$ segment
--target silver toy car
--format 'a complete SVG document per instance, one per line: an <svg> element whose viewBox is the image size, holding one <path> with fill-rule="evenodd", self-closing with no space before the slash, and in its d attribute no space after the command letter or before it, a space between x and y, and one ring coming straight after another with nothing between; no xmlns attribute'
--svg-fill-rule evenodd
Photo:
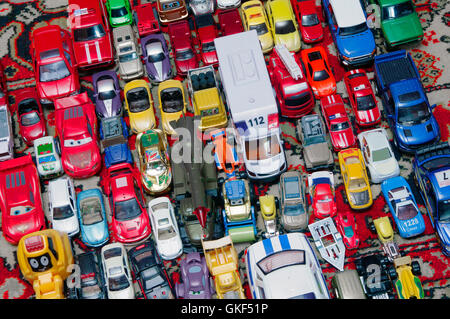
<svg viewBox="0 0 450 319"><path fill-rule="evenodd" d="M141 61L140 56L137 50L137 43L132 27L129 25L126 25L114 28L113 29L113 36L116 53L119 66L119 71L120 75L123 80L128 81L142 77L144 74L144 69Z"/></svg>

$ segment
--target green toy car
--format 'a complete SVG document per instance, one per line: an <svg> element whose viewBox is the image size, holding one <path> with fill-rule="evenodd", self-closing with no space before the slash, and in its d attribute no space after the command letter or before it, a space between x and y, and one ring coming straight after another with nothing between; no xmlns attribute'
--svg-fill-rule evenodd
<svg viewBox="0 0 450 319"><path fill-rule="evenodd" d="M106 4L106 8L108 12L109 22L112 27L117 27L125 25L130 25L133 21L133 15L131 6L129 0L107 0L105 4Z"/></svg>

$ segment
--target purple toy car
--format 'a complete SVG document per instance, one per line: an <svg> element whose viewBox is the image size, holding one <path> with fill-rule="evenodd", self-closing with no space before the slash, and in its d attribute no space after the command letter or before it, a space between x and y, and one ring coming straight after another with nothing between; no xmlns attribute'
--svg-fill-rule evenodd
<svg viewBox="0 0 450 319"><path fill-rule="evenodd" d="M146 68L149 79L153 82L161 82L170 79L172 76L172 68L170 63L168 47L165 39L163 34L152 34L141 39L142 54Z"/></svg>
<svg viewBox="0 0 450 319"><path fill-rule="evenodd" d="M119 81L116 72L112 71L104 71L96 73L92 76L93 87L94 85L94 95L96 107L96 112L99 117L107 117L120 116L122 113L122 102L120 94L121 89L120 88Z"/></svg>
<svg viewBox="0 0 450 319"><path fill-rule="evenodd" d="M182 283L176 283L175 287L177 298L192 299L211 299L212 295L215 291L213 283L208 270L205 258L200 256L199 252L193 252L186 255L186 257L181 261L180 265L181 279Z"/></svg>

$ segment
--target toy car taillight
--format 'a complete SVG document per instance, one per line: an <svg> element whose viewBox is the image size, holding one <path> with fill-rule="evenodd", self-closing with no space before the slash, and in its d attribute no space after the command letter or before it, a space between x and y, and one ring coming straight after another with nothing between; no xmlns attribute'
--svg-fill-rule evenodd
<svg viewBox="0 0 450 319"><path fill-rule="evenodd" d="M25 247L28 253L30 253L42 250L44 247L44 243L42 237L38 235L39 236L33 236L25 239Z"/></svg>
<svg viewBox="0 0 450 319"><path fill-rule="evenodd" d="M275 128L279 127L279 120L278 113L275 113L268 115L268 128L269 130Z"/></svg>

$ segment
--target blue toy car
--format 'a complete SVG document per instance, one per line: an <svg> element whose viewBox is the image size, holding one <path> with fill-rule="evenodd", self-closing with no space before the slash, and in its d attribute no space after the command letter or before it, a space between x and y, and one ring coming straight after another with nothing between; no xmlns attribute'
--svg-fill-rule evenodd
<svg viewBox="0 0 450 319"><path fill-rule="evenodd" d="M105 166L108 168L113 165L126 162L132 164L133 164L133 157L128 145L128 132L126 124L122 117L118 116L113 116L115 117L101 118L99 131L104 154Z"/></svg>
<svg viewBox="0 0 450 319"><path fill-rule="evenodd" d="M446 142L442 142L432 146L422 148L416 151L415 157L413 163L414 178L418 186L430 219L440 241L443 253L447 256L450 256L450 145Z"/></svg>
<svg viewBox="0 0 450 319"><path fill-rule="evenodd" d="M366 15L360 0L322 0L323 5L324 15L328 25L335 44L337 48L340 61L345 65L354 67L372 63L376 50L376 46L372 31L368 28Z"/></svg>
<svg viewBox="0 0 450 319"><path fill-rule="evenodd" d="M401 176L386 179L381 185L381 189L384 197L387 203L398 228L400 236L404 238L410 238L422 234L425 230L425 222L416 202L411 189L407 181Z"/></svg>
<svg viewBox="0 0 450 319"><path fill-rule="evenodd" d="M101 191L98 189L91 189L80 192L77 196L77 208L80 227L80 234L82 242L88 246L93 247L99 247L109 241L109 232L104 203Z"/></svg>

